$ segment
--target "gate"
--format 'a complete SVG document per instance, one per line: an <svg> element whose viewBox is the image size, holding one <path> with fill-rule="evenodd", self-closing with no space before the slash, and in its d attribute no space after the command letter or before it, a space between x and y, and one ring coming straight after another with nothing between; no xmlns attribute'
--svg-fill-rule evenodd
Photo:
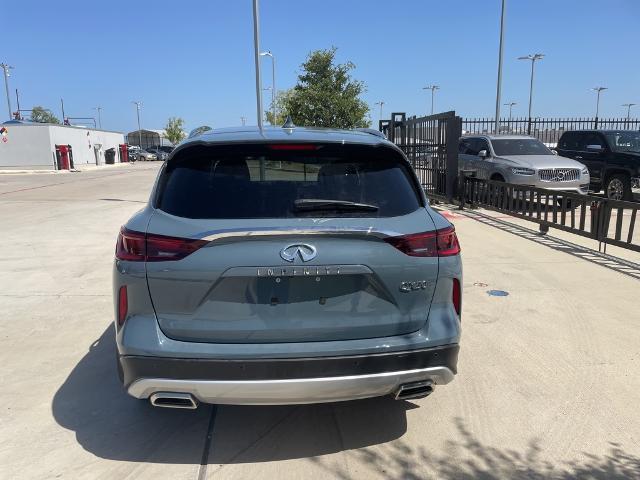
<svg viewBox="0 0 640 480"><path fill-rule="evenodd" d="M454 111L442 113L418 118L414 117L406 118L406 113L393 113L390 120L380 120L379 129L406 154L418 177L428 197L443 200L453 200L458 172L458 140L462 132L462 119L456 116Z"/></svg>

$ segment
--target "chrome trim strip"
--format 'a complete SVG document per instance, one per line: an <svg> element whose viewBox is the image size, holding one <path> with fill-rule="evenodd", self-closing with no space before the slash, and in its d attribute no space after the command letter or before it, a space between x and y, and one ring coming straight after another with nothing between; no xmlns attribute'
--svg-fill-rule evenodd
<svg viewBox="0 0 640 480"><path fill-rule="evenodd" d="M392 236L398 236L402 233L387 231L376 230L371 227L365 228L355 228L351 227L347 228L329 228L322 226L318 227L292 228L290 227L270 227L246 229L247 228L235 229L216 230L200 233L197 237L206 241L212 242L235 238L286 236L306 236L325 235L329 236L342 235L361 236L378 238L382 239Z"/></svg>
<svg viewBox="0 0 640 480"><path fill-rule="evenodd" d="M265 405L320 403L358 399L392 394L401 384L419 381L429 380L438 385L447 384L453 380L455 374L448 368L444 366L410 370L379 373L375 374L317 378L273 380L220 381L214 380L184 380L153 378L138 379L129 386L128 393L137 398L147 398L157 392L179 392L190 393L201 402L221 404Z"/></svg>

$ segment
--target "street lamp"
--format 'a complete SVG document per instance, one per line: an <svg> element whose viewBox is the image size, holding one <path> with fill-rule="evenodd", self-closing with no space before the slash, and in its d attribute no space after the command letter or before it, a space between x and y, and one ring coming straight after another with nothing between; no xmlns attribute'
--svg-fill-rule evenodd
<svg viewBox="0 0 640 480"><path fill-rule="evenodd" d="M528 129L527 133L530 134L531 129L532 109L533 81L534 83L534 72L535 62L542 59L545 55L540 53L536 53L525 56L518 57L518 60L531 60L531 70L530 87L529 98L528 121Z"/></svg>
<svg viewBox="0 0 640 480"><path fill-rule="evenodd" d="M15 68L5 63L0 63L0 68L2 68L4 73L4 77L6 96L8 110L9 118L10 120L12 117L12 112L10 98L9 94L8 77L10 76L9 71L9 70Z"/></svg>
<svg viewBox="0 0 640 480"><path fill-rule="evenodd" d="M605 87L599 86L591 89L591 90L596 92L597 94L596 108L595 121L595 127L593 128L597 128L598 122L599 112L599 108L600 96L601 92L609 88Z"/></svg>
<svg viewBox="0 0 640 480"><path fill-rule="evenodd" d="M422 88L424 90L431 90L431 115L433 115L434 111L434 94L436 90L440 89L440 86L436 85L429 85Z"/></svg>
<svg viewBox="0 0 640 480"><path fill-rule="evenodd" d="M383 107L385 103L385 102L381 100L382 101L376 102L375 101L375 105L379 105L380 107L380 113L379 120L382 120L383 111Z"/></svg>
<svg viewBox="0 0 640 480"><path fill-rule="evenodd" d="M631 120L630 119L630 113L631 107L637 105L634 103L627 103L622 105L623 107L627 107L627 121Z"/></svg>
<svg viewBox="0 0 640 480"><path fill-rule="evenodd" d="M502 75L502 70L504 46L504 28L505 20L506 0L502 0L501 9L500 30L500 34L498 58L498 72L497 76L496 99L495 120L494 118L495 125L494 129L496 134L499 133L501 97Z"/></svg>
<svg viewBox="0 0 640 480"><path fill-rule="evenodd" d="M98 106L93 108L95 109L93 110L97 110L98 116L98 124L100 129L102 129L101 118L101 113L102 107Z"/></svg>
<svg viewBox="0 0 640 480"><path fill-rule="evenodd" d="M260 56L268 56L271 58L272 66L272 111L273 119L272 124L275 124L276 120L276 102L275 104L276 96L275 71L275 58L271 51L260 52Z"/></svg>
<svg viewBox="0 0 640 480"><path fill-rule="evenodd" d="M513 120L512 119L512 107L515 105L517 105L517 102L507 102L509 103L504 103L504 106L508 106L509 108L509 121Z"/></svg>
<svg viewBox="0 0 640 480"><path fill-rule="evenodd" d="M139 146L141 150L142 148L142 140L140 122L140 107L142 106L142 102L140 101L132 101L132 103L136 105L137 121L138 126Z"/></svg>

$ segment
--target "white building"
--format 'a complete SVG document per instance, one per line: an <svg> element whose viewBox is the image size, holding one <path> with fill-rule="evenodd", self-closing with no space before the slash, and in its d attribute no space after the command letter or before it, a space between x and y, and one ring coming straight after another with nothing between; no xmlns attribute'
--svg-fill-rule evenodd
<svg viewBox="0 0 640 480"><path fill-rule="evenodd" d="M70 150L74 167L91 164L96 165L105 164L105 151L111 148L115 149L115 162L120 162L119 146L125 143L123 134L118 132L63 125L10 121L0 125L0 170L7 169L57 169L61 166L60 157L60 150Z"/></svg>

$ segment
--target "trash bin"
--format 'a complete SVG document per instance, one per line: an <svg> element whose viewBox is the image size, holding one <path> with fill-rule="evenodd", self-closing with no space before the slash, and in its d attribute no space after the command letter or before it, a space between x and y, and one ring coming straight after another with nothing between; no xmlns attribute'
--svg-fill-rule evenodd
<svg viewBox="0 0 640 480"><path fill-rule="evenodd" d="M114 164L115 162L115 157L116 153L115 148L110 148L105 151L105 163L108 164Z"/></svg>

